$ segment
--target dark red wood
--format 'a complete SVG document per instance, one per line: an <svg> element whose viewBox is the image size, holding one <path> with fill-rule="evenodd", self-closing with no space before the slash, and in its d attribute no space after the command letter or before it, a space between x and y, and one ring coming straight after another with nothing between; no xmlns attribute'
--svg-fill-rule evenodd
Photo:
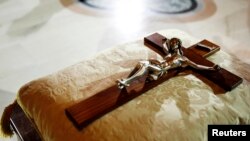
<svg viewBox="0 0 250 141"><path fill-rule="evenodd" d="M181 72L186 72L187 74L189 70L192 72L196 72L196 70L184 69L174 69L176 70L171 70L165 75L156 81L153 81L145 83L144 79L139 80L135 82L125 89L120 90L116 85L106 89L98 93L93 96L82 101L66 109L65 112L68 117L75 125L78 129L82 129L82 128L103 115L107 113L136 97L149 90L153 88L172 77L177 75ZM213 73L205 71L194 73L196 77L197 76L207 83L214 85L213 81L217 82L218 79L220 81L225 80L235 82L237 79L237 83L225 82L223 81L220 86L223 86L223 88L230 89L238 85L240 81L238 81L238 77L231 77L233 74L223 69L218 72L213 72ZM183 48L184 54L189 57L189 59L199 64L213 67L214 63L213 63L203 58L202 56L206 57L219 50L219 45L213 50L201 50L193 46L188 49ZM162 41L165 37L158 34L154 34L145 38L145 45L149 46L152 49L159 53L163 56L165 56L162 49ZM227 75L230 76L230 79L227 79ZM207 77L212 77L209 79L205 78ZM221 79L225 77L226 79ZM206 74L209 73L209 75Z"/></svg>
<svg viewBox="0 0 250 141"><path fill-rule="evenodd" d="M196 44L186 49L191 50L197 54L201 55L203 57L207 57L211 55L220 50L220 47L217 45L209 41L204 39L205 40L203 40ZM206 49L199 46L197 45L200 44L206 45L212 47L214 48L211 50Z"/></svg>
<svg viewBox="0 0 250 141"><path fill-rule="evenodd" d="M220 87L226 91L230 91L242 83L243 79L236 75L222 68L218 71L214 71L202 70L191 69L195 72L206 77L209 80L213 82ZM187 49L183 47L182 49L184 53L184 55L192 61L198 64L208 66L212 66L216 65L212 62L204 58L219 50L217 45L214 44L206 40L202 40L204 41L198 42L210 46L214 46L215 49L210 51L211 50L205 50L200 48L196 48L198 43L194 45ZM157 33L156 33L144 38L144 42L146 46L147 46L151 49L156 51L157 52L163 52L162 46L163 48L162 42L165 38L165 37ZM163 56L165 55L161 53Z"/></svg>
<svg viewBox="0 0 250 141"><path fill-rule="evenodd" d="M157 83L153 82L146 83L140 82L136 82L137 84L133 83L133 88L129 90L128 89L124 89L120 90L116 85L108 88L98 93L93 96L74 105L70 107L65 110L66 114L68 117L74 124L78 129L82 129L82 128L98 118L103 115L122 105L127 102L136 97L155 87L170 78L178 74L180 70L173 70L168 72L168 74L163 77L160 78L162 79L157 80Z"/></svg>
<svg viewBox="0 0 250 141"><path fill-rule="evenodd" d="M207 57L215 53L220 50L220 47L217 45L207 40L203 40L199 42L198 43L191 46L186 49L191 50L197 54L203 57ZM155 33L153 34L148 36L144 38L144 43L145 45L159 54L163 57L166 55L163 50L163 40L167 38L157 33ZM211 50L209 50L205 49L197 46L197 44L201 44L200 43L208 46L212 46L215 48Z"/></svg>
<svg viewBox="0 0 250 141"><path fill-rule="evenodd" d="M240 84L242 83L243 79L236 75L228 71L223 68L222 68L218 71L200 70L193 69L193 71L199 73L204 76L208 79L210 80L222 88L226 91L230 91L236 87ZM192 51L185 49L183 49L184 55L190 59L192 61L198 64L202 65L211 66L215 65L214 63L210 61L203 58Z"/></svg>

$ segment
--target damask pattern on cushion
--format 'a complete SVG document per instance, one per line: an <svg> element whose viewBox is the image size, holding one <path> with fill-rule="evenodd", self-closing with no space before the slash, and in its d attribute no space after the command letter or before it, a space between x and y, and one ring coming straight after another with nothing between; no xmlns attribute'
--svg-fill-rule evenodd
<svg viewBox="0 0 250 141"><path fill-rule="evenodd" d="M69 121L64 112L66 108L112 85L115 85L116 80L120 78L126 77L136 64L140 60L152 58L161 58L157 54L144 46L141 40L111 48L105 51L88 60L85 60L60 71L28 83L21 88L17 98L18 102L27 114L36 124L37 128L44 140L53 141L87 140L90 141L101 140L105 141L116 140L124 141L153 140L162 141L171 140L180 141L187 140L191 141L198 140L206 140L207 136L207 124L250 124L250 100L250 91L249 78L247 74L247 66L226 53L221 51L210 57L208 59L233 72L244 78L243 83L233 90L225 94L215 95L211 88L193 75L185 75L174 77L167 81L98 119L80 131L75 128L73 124ZM165 30L158 33L170 37L178 37L183 40L183 44L187 46L200 41L178 30Z"/></svg>

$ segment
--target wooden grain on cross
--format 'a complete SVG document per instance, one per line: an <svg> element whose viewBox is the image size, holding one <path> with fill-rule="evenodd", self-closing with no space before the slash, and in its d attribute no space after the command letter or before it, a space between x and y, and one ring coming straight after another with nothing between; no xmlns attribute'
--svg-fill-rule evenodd
<svg viewBox="0 0 250 141"><path fill-rule="evenodd" d="M190 72L199 78L204 82L210 86L215 92L219 90L223 90L223 92L231 90L237 86L242 82L241 78L226 70L222 68L221 70L216 72L196 70L189 68L184 69L177 69L169 70L165 75L161 77L156 81L151 81L145 84L145 78L132 84L128 88L124 89L120 89L115 85L103 90L95 95L67 108L65 112L67 116L79 130L93 121L105 114L120 106L134 98L140 95L162 83L172 77L184 72ZM198 64L208 66L213 66L214 63L204 58L214 53L219 50L219 46L216 45L206 40L204 40L188 48L182 48L185 56L189 58L192 61ZM165 55L162 49L162 40L166 37L156 33L144 38L144 42L146 46L163 56ZM209 46L213 45L215 49L209 50L199 47L199 43Z"/></svg>

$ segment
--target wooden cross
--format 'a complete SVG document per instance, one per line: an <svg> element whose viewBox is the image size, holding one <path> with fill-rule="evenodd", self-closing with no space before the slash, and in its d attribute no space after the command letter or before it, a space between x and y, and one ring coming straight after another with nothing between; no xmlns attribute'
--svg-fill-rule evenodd
<svg viewBox="0 0 250 141"><path fill-rule="evenodd" d="M184 72L185 73L191 73L200 79L211 87L215 93L218 92L224 92L229 91L238 86L242 82L242 78L241 78L226 70L222 68L219 71L209 72L202 70L197 70L190 68L185 69L177 69L169 70L168 73L161 77L157 80L146 83L139 81L138 80L139 84L133 83L131 87L124 89L119 89L116 85L108 88L98 93L93 96L67 108L65 112L67 116L79 130L93 121L105 114L120 106L134 98L149 90L153 88L172 77ZM219 51L220 47L206 40L204 40L186 49L182 48L185 57L198 64L206 66L213 66L214 63L204 58L207 57L218 51ZM162 41L165 37L157 33L156 33L144 38L144 43L146 46L160 54L161 56L165 56L163 49ZM200 46L200 44L213 48L205 48Z"/></svg>
<svg viewBox="0 0 250 141"><path fill-rule="evenodd" d="M202 80L202 81L211 86L211 87L214 91L215 95L217 93L223 93L227 91L231 91L232 89L236 87L243 81L242 78L241 78L234 74L222 68L218 71L210 72L203 70L191 69L193 74ZM214 63L204 58L211 55L216 52L220 50L219 46L216 45L206 40L204 40L188 48L187 49L182 47L182 51L184 52L184 56L185 56L192 61L198 64L206 66L212 66L215 64ZM144 38L144 44L161 55L161 56L165 56L163 49L163 47L162 40L166 38L165 37L157 33L156 33ZM213 49L202 48L202 46L198 46L201 44L209 47L213 47ZM187 69L184 71L188 71Z"/></svg>

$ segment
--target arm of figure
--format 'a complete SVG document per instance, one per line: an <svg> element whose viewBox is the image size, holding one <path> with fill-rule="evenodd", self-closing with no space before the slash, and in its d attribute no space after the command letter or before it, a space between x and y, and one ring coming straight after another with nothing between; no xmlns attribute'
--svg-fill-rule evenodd
<svg viewBox="0 0 250 141"><path fill-rule="evenodd" d="M163 45L162 43L163 47L162 48L165 54L167 55L171 54L169 52L168 43L169 45L169 39L165 38L163 40Z"/></svg>
<svg viewBox="0 0 250 141"><path fill-rule="evenodd" d="M215 71L220 69L221 68L217 65L211 66L206 66L197 64L194 62L185 57L185 62L186 62L188 66L190 66L195 69L202 70L210 70Z"/></svg>

